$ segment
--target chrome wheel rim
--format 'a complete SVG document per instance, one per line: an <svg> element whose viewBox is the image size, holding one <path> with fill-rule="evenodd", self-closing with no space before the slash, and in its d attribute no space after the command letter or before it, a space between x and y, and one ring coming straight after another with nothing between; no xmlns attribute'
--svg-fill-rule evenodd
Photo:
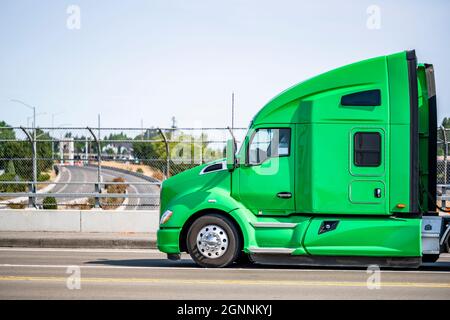
<svg viewBox="0 0 450 320"><path fill-rule="evenodd" d="M228 247L228 236L224 229L217 225L207 225L200 230L197 235L197 246L200 253L205 257L211 259L216 259L222 256L226 251Z"/></svg>

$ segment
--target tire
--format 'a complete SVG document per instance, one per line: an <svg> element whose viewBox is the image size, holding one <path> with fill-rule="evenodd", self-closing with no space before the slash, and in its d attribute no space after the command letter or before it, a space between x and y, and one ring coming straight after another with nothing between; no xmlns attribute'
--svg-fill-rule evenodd
<svg viewBox="0 0 450 320"><path fill-rule="evenodd" d="M189 228L187 235L187 248L190 255L196 264L202 267L219 268L229 266L239 257L241 250L241 241L236 228L232 222L227 218L218 214L207 214L196 219Z"/></svg>
<svg viewBox="0 0 450 320"><path fill-rule="evenodd" d="M237 259L235 261L238 265L243 266L249 265L254 263L250 257L250 255L245 253L246 252L241 251L240 255L238 255Z"/></svg>

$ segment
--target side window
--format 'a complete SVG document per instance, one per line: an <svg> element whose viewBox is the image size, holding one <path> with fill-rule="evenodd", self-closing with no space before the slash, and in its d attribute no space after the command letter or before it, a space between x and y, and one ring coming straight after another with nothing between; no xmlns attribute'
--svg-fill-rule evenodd
<svg viewBox="0 0 450 320"><path fill-rule="evenodd" d="M354 165L360 167L376 167L380 166L381 162L381 137L380 133L376 132L356 132L354 135Z"/></svg>
<svg viewBox="0 0 450 320"><path fill-rule="evenodd" d="M269 158L285 156L289 156L290 152L290 128L284 128L280 129L276 128L269 128L265 129L258 129L251 138L248 149L248 163L251 165L256 165L263 162Z"/></svg>
<svg viewBox="0 0 450 320"><path fill-rule="evenodd" d="M341 101L341 105L346 106L381 106L381 90L368 90L366 91L358 92L342 96Z"/></svg>

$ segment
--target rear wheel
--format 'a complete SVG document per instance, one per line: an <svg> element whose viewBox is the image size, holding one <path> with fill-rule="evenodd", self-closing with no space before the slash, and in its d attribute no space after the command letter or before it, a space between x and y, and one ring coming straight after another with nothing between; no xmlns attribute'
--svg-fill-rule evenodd
<svg viewBox="0 0 450 320"><path fill-rule="evenodd" d="M187 234L187 248L189 253L192 258L199 266L206 267L225 267L233 263L239 256L241 245L239 236L236 228L232 222L227 218L217 214L208 214L201 217L194 221Z"/></svg>

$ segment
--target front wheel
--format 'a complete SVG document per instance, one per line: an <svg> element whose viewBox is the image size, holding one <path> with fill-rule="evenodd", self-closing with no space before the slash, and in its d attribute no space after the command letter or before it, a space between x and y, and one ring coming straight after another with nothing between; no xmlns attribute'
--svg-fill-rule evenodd
<svg viewBox="0 0 450 320"><path fill-rule="evenodd" d="M227 218L217 214L208 214L201 217L194 221L189 230L187 236L187 248L189 253L192 258L199 266L206 267L225 267L233 263L239 256L241 245L237 230L233 223Z"/></svg>

